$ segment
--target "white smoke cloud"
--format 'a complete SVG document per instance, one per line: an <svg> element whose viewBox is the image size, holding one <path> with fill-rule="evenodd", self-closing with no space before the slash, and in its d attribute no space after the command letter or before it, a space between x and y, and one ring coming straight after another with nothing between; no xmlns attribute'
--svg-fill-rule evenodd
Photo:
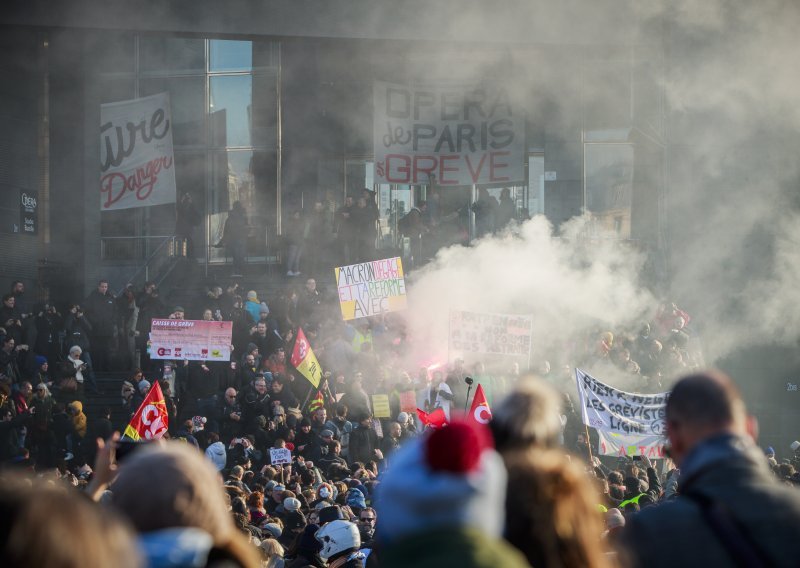
<svg viewBox="0 0 800 568"><path fill-rule="evenodd" d="M669 168L666 201L667 252L670 259L669 281L659 297L641 285L642 255L626 248L606 245L588 248L579 241L583 220L574 218L557 237L547 223L539 218L525 225L518 236L490 237L469 248L452 248L441 252L433 263L413 276L409 296L413 310L409 315L412 329L440 354L446 350L447 315L451 308L482 312L534 314L540 358L559 358L562 345L578 333L594 327L629 326L651 314L659 300L673 300L694 314L693 330L702 337L708 364L717 363L733 352L760 342L794 344L800 336L800 317L796 308L800 300L800 245L797 150L800 146L800 81L793 71L800 48L800 10L792 4L776 0L763 2L684 0L637 4L638 20L631 35L632 47L642 44L654 45L666 54L660 84L668 112L667 148ZM554 61L534 58L538 76L520 80L519 100L530 99L534 87L551 120L569 121L569 110L579 108L582 87L573 67L558 68ZM603 98L608 85L599 84L583 95ZM532 63L513 61L520 69Z"/></svg>
<svg viewBox="0 0 800 568"><path fill-rule="evenodd" d="M544 358L563 355L558 353L545 354L542 347L563 349L576 332L596 326L607 328L631 324L652 311L655 301L652 295L638 284L638 273L644 261L643 255L633 249L606 241L592 241L585 238L587 219L577 218L566 224L558 236L554 235L552 226L542 215L522 224L520 229L480 240L472 247L455 246L441 251L432 263L412 275L408 300L412 308L406 315L421 358L430 353L446 358L449 313L451 309L488 313L529 314L534 316L534 351Z"/></svg>

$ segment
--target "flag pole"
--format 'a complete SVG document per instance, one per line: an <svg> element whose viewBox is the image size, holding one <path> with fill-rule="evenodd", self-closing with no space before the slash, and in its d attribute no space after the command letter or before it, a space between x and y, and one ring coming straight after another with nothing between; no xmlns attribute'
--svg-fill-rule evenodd
<svg viewBox="0 0 800 568"><path fill-rule="evenodd" d="M587 444L588 451L590 459L590 465L594 466L593 461L594 463L594 459L591 446L591 441L588 428L588 425L584 424L585 428Z"/></svg>
<svg viewBox="0 0 800 568"><path fill-rule="evenodd" d="M315 390L313 385L309 385L309 389L303 403L300 408L301 408L301 412L302 411L306 410L306 406L310 398L311 394L312 391Z"/></svg>

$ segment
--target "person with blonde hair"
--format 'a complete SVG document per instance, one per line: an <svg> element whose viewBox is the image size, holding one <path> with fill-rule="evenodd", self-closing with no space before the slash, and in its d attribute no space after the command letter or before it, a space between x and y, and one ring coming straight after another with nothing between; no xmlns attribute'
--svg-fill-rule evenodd
<svg viewBox="0 0 800 568"><path fill-rule="evenodd" d="M119 466L117 478L111 486L113 503L131 522L140 535L141 547L153 565L163 556L173 558L177 554L206 555L205 566L228 565L255 568L259 566L258 554L236 527L227 509L224 491L215 468L195 449L185 444L169 442L164 444L148 444L131 455Z"/></svg>
<svg viewBox="0 0 800 568"><path fill-rule="evenodd" d="M612 566L612 560L604 554L600 539L604 529L602 517L595 506L601 501L585 472L558 450L532 448L510 452L503 456L508 473L508 487L506 502L505 538L526 557L531 566L539 568L604 568Z"/></svg>
<svg viewBox="0 0 800 568"><path fill-rule="evenodd" d="M261 541L260 548L262 555L262 568L283 568L285 565L284 557L285 551L279 542L273 538L268 538Z"/></svg>

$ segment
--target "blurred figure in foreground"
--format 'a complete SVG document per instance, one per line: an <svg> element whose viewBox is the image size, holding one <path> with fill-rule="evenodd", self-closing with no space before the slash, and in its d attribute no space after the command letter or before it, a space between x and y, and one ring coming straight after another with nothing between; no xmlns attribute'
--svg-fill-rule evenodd
<svg viewBox="0 0 800 568"><path fill-rule="evenodd" d="M112 487L112 503L130 520L140 536L140 544L151 565L165 565L166 559L195 559L191 566L204 566L258 568L259 560L256 551L236 528L228 511L220 479L213 466L201 453L188 445L173 442L164 444L150 444L131 455L119 468L119 473Z"/></svg>
<svg viewBox="0 0 800 568"><path fill-rule="evenodd" d="M514 568L528 565L523 556L502 539L506 482L506 471L501 458L492 447L491 436L486 428L471 422L455 421L445 428L436 430L398 450L391 469L378 489L376 508L381 519L377 537L381 568L409 567L421 568L449 566L498 568Z"/></svg>
<svg viewBox="0 0 800 568"><path fill-rule="evenodd" d="M611 558L604 554L598 535L603 532L602 516L596 509L600 501L587 476L577 464L570 461L560 450L529 449L504 455L509 477L506 501L506 523L505 536L511 544L524 553L530 565L539 568L601 568L612 566Z"/></svg>
<svg viewBox="0 0 800 568"><path fill-rule="evenodd" d="M754 419L748 416L739 391L725 374L714 371L687 377L679 381L673 389L666 408L667 433L672 457L680 469L679 498L648 509L630 518L621 536L631 554L633 566L661 567L797 566L800 555L800 496L797 491L781 485L771 473L760 451L755 445L756 425ZM653 551L662 550L665 544L669 545L668 553L658 554Z"/></svg>
<svg viewBox="0 0 800 568"><path fill-rule="evenodd" d="M144 565L137 549L133 532L127 524L111 511L95 504L67 488L13 476L6 473L0 480L0 517L3 527L0 533L0 565L9 568L25 567L100 568L112 566L120 568L136 568Z"/></svg>

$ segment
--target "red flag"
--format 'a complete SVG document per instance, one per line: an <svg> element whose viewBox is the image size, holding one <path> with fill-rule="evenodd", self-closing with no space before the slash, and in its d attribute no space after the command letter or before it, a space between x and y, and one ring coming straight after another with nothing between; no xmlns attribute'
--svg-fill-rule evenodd
<svg viewBox="0 0 800 568"><path fill-rule="evenodd" d="M429 426L434 429L437 429L447 425L448 423L446 415L442 408L436 408L431 413L427 413L417 407L416 411L419 418L423 425Z"/></svg>
<svg viewBox="0 0 800 568"><path fill-rule="evenodd" d="M479 424L486 425L492 418L492 414L483 390L482 385L479 384L475 393L470 411L469 418Z"/></svg>
<svg viewBox="0 0 800 568"><path fill-rule="evenodd" d="M154 380L153 385L128 425L125 430L124 435L136 441L142 438L149 440L161 438L166 432L168 427L168 414L163 394L159 382Z"/></svg>

